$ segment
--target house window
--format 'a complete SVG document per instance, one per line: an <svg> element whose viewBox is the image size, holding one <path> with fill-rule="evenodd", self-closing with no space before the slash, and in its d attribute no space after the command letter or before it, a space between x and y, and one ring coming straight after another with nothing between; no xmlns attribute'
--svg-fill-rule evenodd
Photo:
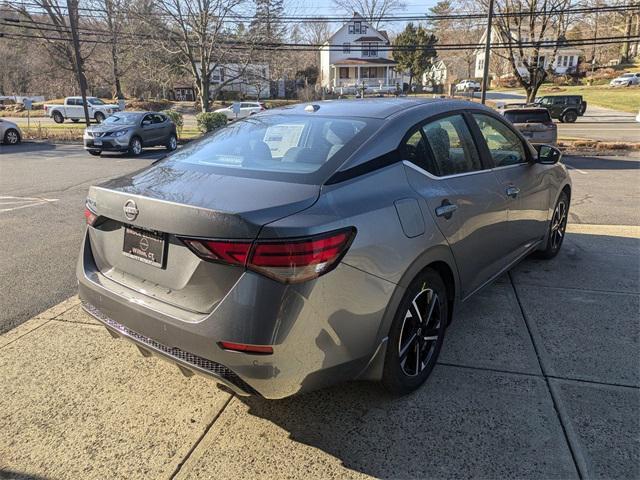
<svg viewBox="0 0 640 480"><path fill-rule="evenodd" d="M349 79L349 68L347 67L339 67L339 78L342 79Z"/></svg>
<svg viewBox="0 0 640 480"><path fill-rule="evenodd" d="M348 33L350 34L354 34L354 25L350 24L348 27Z"/></svg>
<svg viewBox="0 0 640 480"><path fill-rule="evenodd" d="M363 25L361 27L361 34L366 34L367 32L367 26Z"/></svg>
<svg viewBox="0 0 640 480"><path fill-rule="evenodd" d="M478 62L478 69L483 69L484 67L484 58L480 58Z"/></svg>
<svg viewBox="0 0 640 480"><path fill-rule="evenodd" d="M377 57L378 55L378 44L374 42L372 43L366 43L362 45L362 56L367 57Z"/></svg>
<svg viewBox="0 0 640 480"><path fill-rule="evenodd" d="M569 56L569 59L568 66L573 66L574 62L574 56Z"/></svg>
<svg viewBox="0 0 640 480"><path fill-rule="evenodd" d="M377 71L377 67L366 67L361 69L361 75L363 79L373 79L378 78Z"/></svg>
<svg viewBox="0 0 640 480"><path fill-rule="evenodd" d="M343 42L343 53L350 53L351 51L350 47L350 43L349 42L345 42L344 44Z"/></svg>
<svg viewBox="0 0 640 480"><path fill-rule="evenodd" d="M357 21L358 22L354 22L354 33L357 34L361 34L361 22Z"/></svg>
<svg viewBox="0 0 640 480"><path fill-rule="evenodd" d="M568 64L568 56L564 56L563 59L563 65L565 68Z"/></svg>

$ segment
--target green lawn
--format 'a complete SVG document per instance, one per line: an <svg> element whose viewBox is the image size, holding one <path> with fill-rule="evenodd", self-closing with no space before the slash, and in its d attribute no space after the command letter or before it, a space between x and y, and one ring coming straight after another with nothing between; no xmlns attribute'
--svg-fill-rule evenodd
<svg viewBox="0 0 640 480"><path fill-rule="evenodd" d="M637 114L640 109L640 86L628 87L618 87L614 88L607 86L562 86L544 85L538 90L538 95L549 95L572 94L582 95L588 104ZM507 92L511 91L525 94L523 89L509 89L503 88L494 90Z"/></svg>

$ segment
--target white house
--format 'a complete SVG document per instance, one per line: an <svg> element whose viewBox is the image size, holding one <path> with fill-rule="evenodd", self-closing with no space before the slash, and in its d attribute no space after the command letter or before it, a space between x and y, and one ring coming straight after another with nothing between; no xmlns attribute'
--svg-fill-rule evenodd
<svg viewBox="0 0 640 480"><path fill-rule="evenodd" d="M544 64L544 69L549 69L556 74L562 74L574 72L578 64L578 59L583 53L581 49L575 48L560 44L557 50L555 58L553 58L554 47L551 45L554 39L550 37L542 39L551 46L543 47L539 50L539 63ZM499 57L492 55L492 63L490 66L490 76L497 77L502 77L511 73L511 68L508 59ZM483 73L486 35L486 30L480 41L480 46L476 52L475 77L482 77ZM491 38L491 43L507 43L508 41L497 28L493 28ZM517 45L514 49L516 63L516 67L522 76L528 76L528 72L517 54ZM528 31L522 31L521 35L523 43L530 41ZM511 34L513 41L518 42L518 33L512 30ZM524 52L531 52L532 49L524 47ZM502 52L507 53L507 49L501 49Z"/></svg>
<svg viewBox="0 0 640 480"><path fill-rule="evenodd" d="M211 85L216 86L233 77L237 77L222 87L222 91L237 92L245 96L258 98L268 98L270 95L269 64L248 64L242 73L243 65L232 63L229 63L215 67L211 75ZM200 69L200 64L198 63L196 68ZM241 71L242 75L238 75Z"/></svg>
<svg viewBox="0 0 640 480"><path fill-rule="evenodd" d="M431 65L430 69L424 72L422 79L422 85L430 85L434 86L439 85L443 85L447 84L447 80L449 75L449 69L446 63L442 60L439 60Z"/></svg>
<svg viewBox="0 0 640 480"><path fill-rule="evenodd" d="M330 90L353 90L356 86L361 87L363 83L369 88L395 88L396 81L401 82L401 77L397 75L395 69L396 63L393 59L389 48L390 42L386 32L375 30L359 13L355 13L350 21L344 25L330 37L320 49L320 82L321 86Z"/></svg>

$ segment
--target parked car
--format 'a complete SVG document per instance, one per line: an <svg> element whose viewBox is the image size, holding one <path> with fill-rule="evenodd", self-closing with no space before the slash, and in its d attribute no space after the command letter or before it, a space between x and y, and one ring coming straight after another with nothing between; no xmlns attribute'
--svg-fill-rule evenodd
<svg viewBox="0 0 640 480"><path fill-rule="evenodd" d="M85 116L82 97L66 97L63 105L55 104L44 104L45 114L53 119L57 123L63 123L65 119L70 119L74 122L84 120ZM95 97L87 97L87 104L89 117L99 123L101 123L107 117L113 113L119 111L119 106L115 104L107 104L100 99Z"/></svg>
<svg viewBox="0 0 640 480"><path fill-rule="evenodd" d="M636 73L627 73L623 74L616 78L612 80L609 85L613 87L621 86L625 86L640 85L640 72Z"/></svg>
<svg viewBox="0 0 640 480"><path fill-rule="evenodd" d="M533 105L536 106L546 108L549 112L552 118L558 119L562 122L573 123L586 112L587 104L581 95L551 95L547 96L538 97Z"/></svg>
<svg viewBox="0 0 640 480"><path fill-rule="evenodd" d="M480 83L474 80L466 79L468 80L463 80L455 85L455 90L458 92L481 91L481 87Z"/></svg>
<svg viewBox="0 0 640 480"><path fill-rule="evenodd" d="M548 110L544 108L508 108L498 111L518 129L528 141L534 144L544 144L557 145L557 126L553 121Z"/></svg>
<svg viewBox="0 0 640 480"><path fill-rule="evenodd" d="M241 394L275 399L349 379L381 380L391 392L406 393L419 387L433 370L455 308L532 252L549 259L557 254L563 242L572 184L558 149L547 145L534 148L509 122L489 108L464 101L412 99L370 99L329 101L288 106L229 124L145 169L90 188L84 213L88 224L77 269L80 298L85 309L116 335L135 342L144 355L155 354L175 362L186 375L201 373Z"/></svg>
<svg viewBox="0 0 640 480"><path fill-rule="evenodd" d="M165 146L167 150L172 151L177 148L177 139L176 126L171 119L162 113L152 112L119 112L106 118L104 122L99 125L91 126L85 129L83 137L85 150L94 155L99 155L103 152L127 152L135 156L142 154L143 148L157 146Z"/></svg>
<svg viewBox="0 0 640 480"><path fill-rule="evenodd" d="M215 110L216 113L222 113L226 115L228 120L242 119L260 112L266 110L266 106L261 102L235 102L235 103L227 107ZM234 105L239 105L239 110L237 114L234 110Z"/></svg>
<svg viewBox="0 0 640 480"><path fill-rule="evenodd" d="M5 119L0 118L0 140L5 144L16 144L21 142L22 138L22 133L18 125Z"/></svg>

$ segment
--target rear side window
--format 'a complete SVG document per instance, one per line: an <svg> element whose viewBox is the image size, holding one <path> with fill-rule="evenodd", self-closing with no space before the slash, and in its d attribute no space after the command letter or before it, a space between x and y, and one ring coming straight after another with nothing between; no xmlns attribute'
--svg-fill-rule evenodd
<svg viewBox="0 0 640 480"><path fill-rule="evenodd" d="M462 116L458 114L427 123L422 129L427 140L432 158L440 176L459 174L480 170L482 166L479 155L470 132Z"/></svg>
<svg viewBox="0 0 640 480"><path fill-rule="evenodd" d="M536 111L528 111L506 112L504 115L505 118L515 124L522 123L543 123L552 122L548 111L544 110L538 110Z"/></svg>
<svg viewBox="0 0 640 480"><path fill-rule="evenodd" d="M496 167L512 165L527 162L527 158L523 143L514 131L509 127L497 119L483 114L472 114L478 125L492 157Z"/></svg>
<svg viewBox="0 0 640 480"><path fill-rule="evenodd" d="M580 99L577 97L568 97L567 102L568 104L573 105L577 105L580 103Z"/></svg>

